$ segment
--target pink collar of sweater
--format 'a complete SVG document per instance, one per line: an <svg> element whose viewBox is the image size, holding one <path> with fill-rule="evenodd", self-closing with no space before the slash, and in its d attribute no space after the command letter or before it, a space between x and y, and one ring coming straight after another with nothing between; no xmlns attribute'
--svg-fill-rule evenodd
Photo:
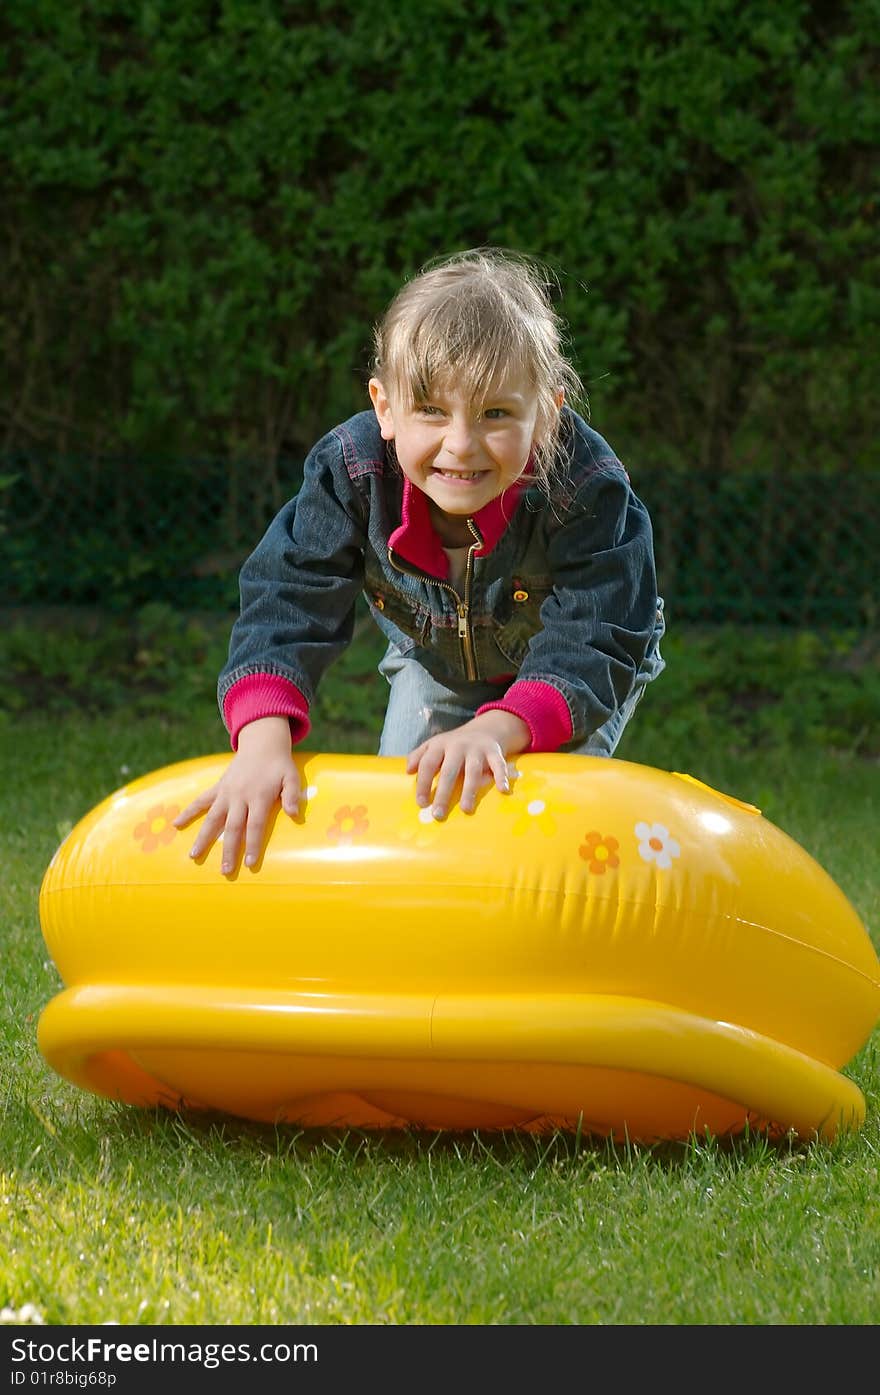
<svg viewBox="0 0 880 1395"><path fill-rule="evenodd" d="M442 579L449 576L449 560L431 521L428 496L405 478L404 483L400 525L390 534L389 547L405 560L420 570ZM473 515L472 520L479 532L482 541L475 551L475 556L485 556L493 549L511 522L529 481L521 476L515 483Z"/></svg>

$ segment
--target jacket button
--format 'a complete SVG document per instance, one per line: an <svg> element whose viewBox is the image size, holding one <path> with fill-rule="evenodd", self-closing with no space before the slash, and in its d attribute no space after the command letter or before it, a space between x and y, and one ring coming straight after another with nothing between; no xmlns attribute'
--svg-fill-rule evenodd
<svg viewBox="0 0 880 1395"><path fill-rule="evenodd" d="M513 600L516 602L524 602L528 600L529 594L527 590L520 588L513 591Z"/></svg>
<svg viewBox="0 0 880 1395"><path fill-rule="evenodd" d="M385 606L384 599L380 596L374 596L374 605L380 612L384 610Z"/></svg>

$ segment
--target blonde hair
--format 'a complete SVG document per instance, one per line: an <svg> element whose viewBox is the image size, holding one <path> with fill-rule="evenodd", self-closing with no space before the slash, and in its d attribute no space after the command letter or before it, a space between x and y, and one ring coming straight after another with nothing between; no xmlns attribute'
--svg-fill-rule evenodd
<svg viewBox="0 0 880 1395"><path fill-rule="evenodd" d="M374 330L373 375L380 380L390 399L410 407L426 399L430 392L451 382L480 404L508 372L521 373L537 392L538 412L531 474L546 489L559 454L560 434L559 389L563 389L568 405L585 404L585 394L579 375L563 353L564 325L550 302L549 287L553 278L540 264L521 254L497 248L477 248L427 263L396 295Z"/></svg>

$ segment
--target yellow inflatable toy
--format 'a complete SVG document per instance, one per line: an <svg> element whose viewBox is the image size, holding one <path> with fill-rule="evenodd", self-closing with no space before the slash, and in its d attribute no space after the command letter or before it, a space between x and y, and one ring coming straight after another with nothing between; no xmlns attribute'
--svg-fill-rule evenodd
<svg viewBox="0 0 880 1395"><path fill-rule="evenodd" d="M135 1105L210 1109L253 1120L319 1126L459 1128L566 1128L645 1141L755 1130L827 1138L864 1120L864 1096L841 1071L867 1040L880 1016L880 965L863 924L839 888L805 850L753 808L694 779L614 759L537 755L519 757L511 795L486 789L473 816L455 809L442 824L417 807L403 759L331 755L301 757L306 800L297 820L277 814L260 865L222 877L217 844L200 865L188 858L194 832L171 826L177 812L220 776L229 755L170 765L112 794L81 821L57 851L42 882L39 911L45 940L66 988L46 1006L39 1023L39 1047L52 1068L83 1089Z"/></svg>

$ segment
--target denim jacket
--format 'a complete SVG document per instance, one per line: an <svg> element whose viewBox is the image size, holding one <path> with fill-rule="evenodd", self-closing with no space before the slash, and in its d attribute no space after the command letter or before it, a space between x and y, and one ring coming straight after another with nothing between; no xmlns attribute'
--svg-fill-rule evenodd
<svg viewBox="0 0 880 1395"><path fill-rule="evenodd" d="M235 746L240 726L260 715L289 715L294 741L308 731L308 712L323 672L352 639L357 598L364 592L376 624L402 653L414 655L437 679L454 687L470 681L497 683L502 705L528 722L536 749L550 749L587 738L617 712L632 690L636 674L651 665L663 627L662 602L658 597L650 518L609 444L578 415L564 407L560 439L560 465L551 500L536 486L519 483L468 521L474 542L468 553L466 579L456 588L448 579L447 558L430 524L426 497L406 481L371 409L360 413L328 432L308 453L300 492L281 509L240 572L241 612L231 634L229 656L218 681L218 700ZM549 723L533 720L542 702L553 715Z"/></svg>

